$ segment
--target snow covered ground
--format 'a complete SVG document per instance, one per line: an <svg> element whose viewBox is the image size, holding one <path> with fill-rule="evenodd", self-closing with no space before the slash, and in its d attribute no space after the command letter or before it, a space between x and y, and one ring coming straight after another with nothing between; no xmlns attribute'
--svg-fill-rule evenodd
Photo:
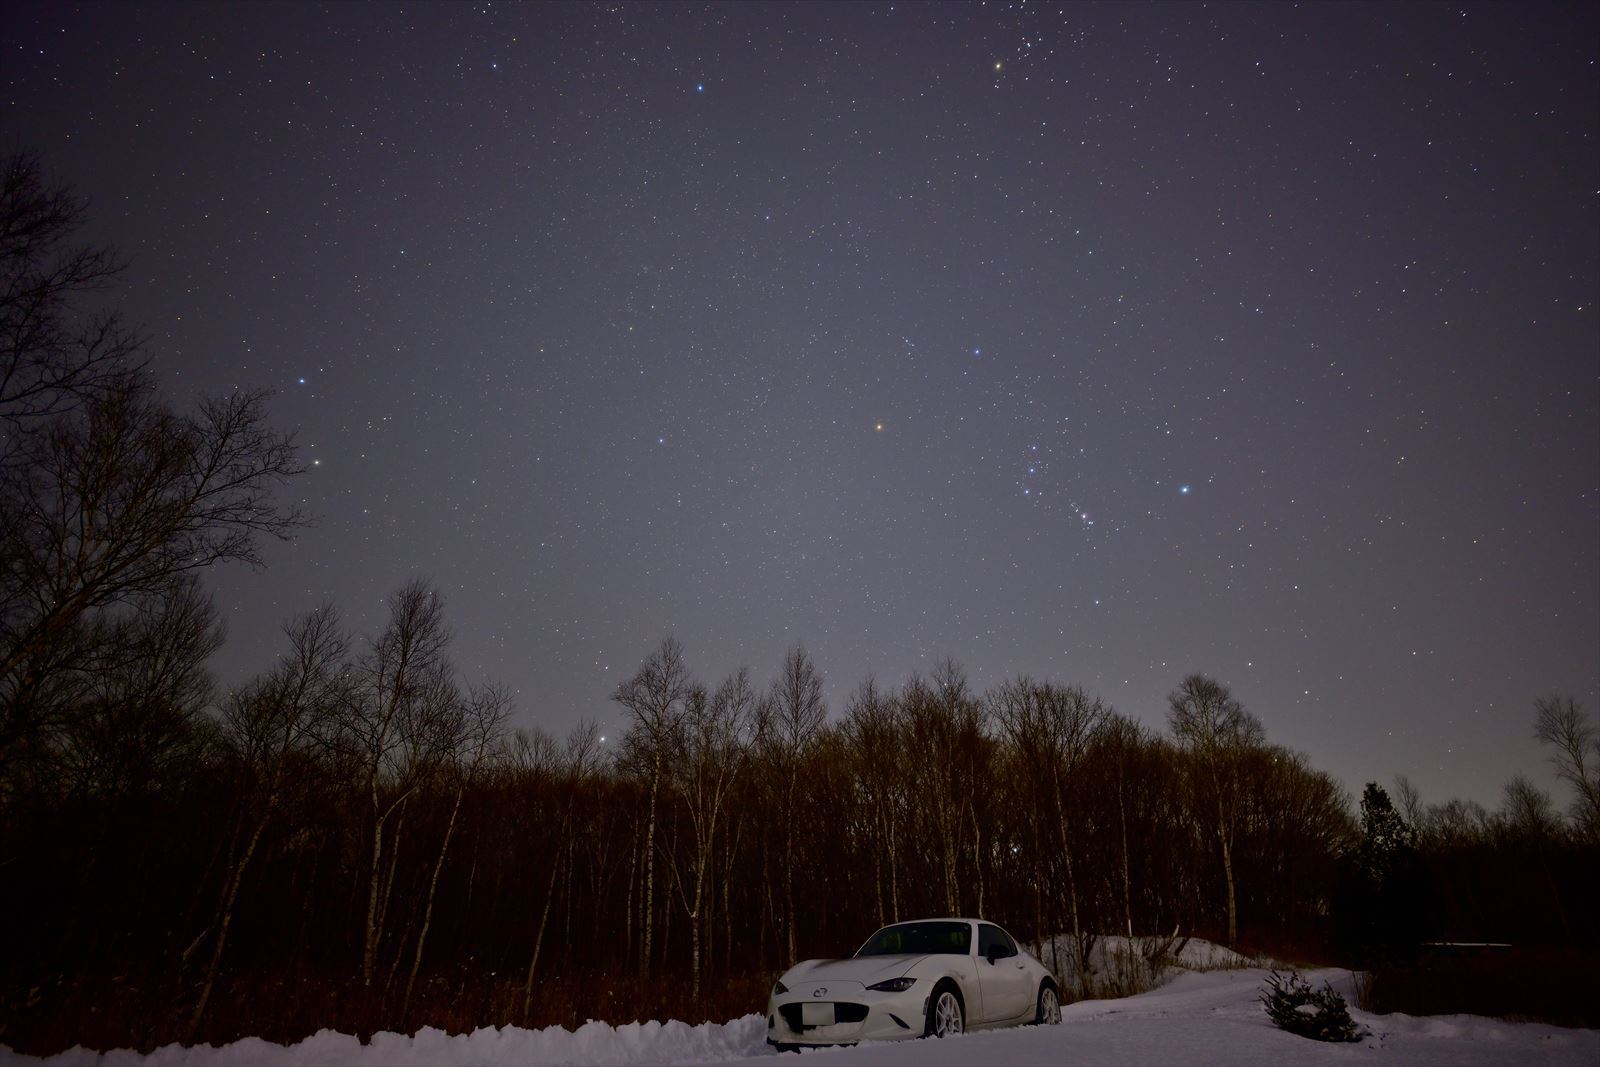
<svg viewBox="0 0 1600 1067"><path fill-rule="evenodd" d="M509 1027L456 1036L425 1029L414 1037L380 1033L365 1047L352 1036L324 1032L287 1048L253 1038L218 1048L169 1046L144 1056L126 1050L102 1054L76 1049L44 1061L48 1064L159 1067L206 1064L272 1067L398 1065L610 1065L726 1063L814 1063L821 1067L1005 1064L1009 1067L1089 1067L1130 1064L1201 1065L1428 1065L1600 1064L1600 1031L1501 1022L1472 1016L1422 1017L1351 1014L1372 1033L1359 1044L1331 1045L1296 1037L1273 1027L1256 999L1268 972L1250 969L1179 973L1161 988L1126 999L1076 1002L1064 1009L1062 1026L970 1034L942 1041L916 1041L811 1051L779 1060L764 1046L765 1020L756 1013L725 1024L646 1023L614 1026L593 1022L573 1032L558 1028L533 1031ZM1326 979L1353 1001L1350 972L1329 970L1306 975L1316 987ZM13 1057L0 1046L0 1061Z"/></svg>

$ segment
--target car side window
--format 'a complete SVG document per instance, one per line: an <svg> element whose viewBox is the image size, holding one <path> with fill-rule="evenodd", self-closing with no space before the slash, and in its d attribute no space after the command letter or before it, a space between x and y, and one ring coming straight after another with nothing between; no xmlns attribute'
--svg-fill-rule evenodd
<svg viewBox="0 0 1600 1067"><path fill-rule="evenodd" d="M992 954L996 958L1004 958L1017 955L1016 945L1002 929L989 924L979 924L979 955L987 959Z"/></svg>

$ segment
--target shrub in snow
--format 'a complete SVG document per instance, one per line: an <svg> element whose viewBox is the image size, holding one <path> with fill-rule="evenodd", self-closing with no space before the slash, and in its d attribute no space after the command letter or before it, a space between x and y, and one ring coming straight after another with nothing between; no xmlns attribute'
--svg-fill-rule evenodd
<svg viewBox="0 0 1600 1067"><path fill-rule="evenodd" d="M1322 990L1314 990L1296 970L1283 974L1273 970L1259 998L1269 1016L1278 1027L1298 1035L1329 1042L1348 1042L1360 1040L1365 1034L1350 1016L1345 1000L1325 982Z"/></svg>

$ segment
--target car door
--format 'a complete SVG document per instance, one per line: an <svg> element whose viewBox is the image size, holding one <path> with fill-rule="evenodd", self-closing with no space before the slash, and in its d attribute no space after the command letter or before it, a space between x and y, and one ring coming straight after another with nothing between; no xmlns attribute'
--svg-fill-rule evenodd
<svg viewBox="0 0 1600 1067"><path fill-rule="evenodd" d="M978 927L978 952L977 967L984 1011L984 1023L988 1024L1017 1019L1035 1007L1036 991L1017 946L1007 933L992 924L980 923Z"/></svg>

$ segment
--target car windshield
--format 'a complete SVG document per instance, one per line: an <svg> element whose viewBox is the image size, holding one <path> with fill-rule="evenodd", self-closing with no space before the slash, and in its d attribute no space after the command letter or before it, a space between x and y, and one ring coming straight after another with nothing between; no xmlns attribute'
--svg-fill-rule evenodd
<svg viewBox="0 0 1600 1067"><path fill-rule="evenodd" d="M879 929L855 954L857 958L871 956L948 954L969 955L971 940L971 932L969 923L954 921L927 921L898 924Z"/></svg>

